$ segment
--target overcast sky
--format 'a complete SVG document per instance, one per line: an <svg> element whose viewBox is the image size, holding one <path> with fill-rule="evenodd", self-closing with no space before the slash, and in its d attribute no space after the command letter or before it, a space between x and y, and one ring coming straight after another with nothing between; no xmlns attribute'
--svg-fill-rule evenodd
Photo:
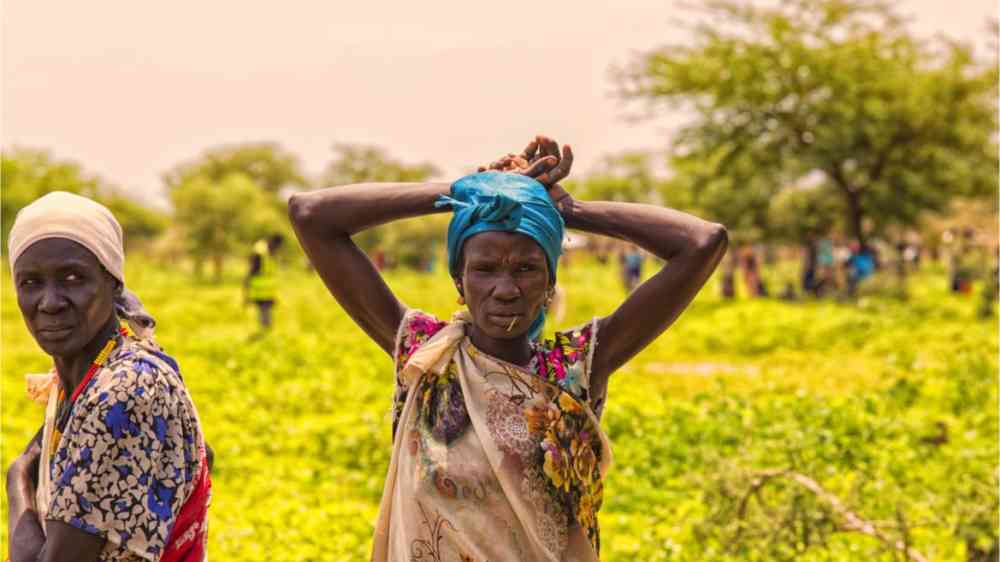
<svg viewBox="0 0 1000 562"><path fill-rule="evenodd" d="M216 144L272 139L300 156L308 174L317 174L328 160L334 142L377 144L407 161L432 161L450 178L505 151L518 149L538 131L574 145L579 172L591 168L602 155L629 149L664 147L670 129L668 120L629 122L626 109L615 97L609 68L628 62L633 55L682 36L674 21L688 14L675 0L504 2L271 2L174 0L169 2L56 2L36 0L5 0L2 4L2 145L50 148L57 157L76 160L142 200L163 202L160 173ZM899 12L912 18L912 30L923 37L940 33L985 45L985 20L997 14L996 0L900 0Z"/></svg>

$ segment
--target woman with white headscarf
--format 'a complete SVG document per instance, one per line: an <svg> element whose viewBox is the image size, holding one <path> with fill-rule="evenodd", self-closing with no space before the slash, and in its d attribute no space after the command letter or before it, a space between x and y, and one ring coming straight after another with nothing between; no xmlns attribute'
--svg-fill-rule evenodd
<svg viewBox="0 0 1000 562"><path fill-rule="evenodd" d="M18 212L9 237L9 256L19 307L30 334L55 363L51 374L29 376L29 394L46 405L44 427L8 470L9 546L12 561L204 561L210 484L207 450L194 404L182 381L176 361L164 353L153 339L154 322L134 295L125 289L122 229L108 208L84 197L56 191L37 200Z"/></svg>

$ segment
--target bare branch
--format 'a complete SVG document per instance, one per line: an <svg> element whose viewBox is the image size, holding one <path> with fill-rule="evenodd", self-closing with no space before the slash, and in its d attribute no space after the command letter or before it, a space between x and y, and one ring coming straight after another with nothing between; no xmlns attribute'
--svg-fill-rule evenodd
<svg viewBox="0 0 1000 562"><path fill-rule="evenodd" d="M873 537L888 547L903 555L906 559L916 562L928 562L928 558L908 545L907 529L901 511L898 515L901 526L901 531L905 539L894 539L886 534L872 522L865 519L850 509L835 495L826 490L815 480L801 473L789 470L779 469L759 471L755 476L747 496L757 491L768 482L776 478L784 478L792 481L809 491L829 505L840 519L834 523L836 527L840 532L855 532Z"/></svg>

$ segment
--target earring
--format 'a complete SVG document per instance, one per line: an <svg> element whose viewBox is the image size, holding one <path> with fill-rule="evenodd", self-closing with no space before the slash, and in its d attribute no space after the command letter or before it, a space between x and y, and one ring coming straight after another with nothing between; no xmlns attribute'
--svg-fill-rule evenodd
<svg viewBox="0 0 1000 562"><path fill-rule="evenodd" d="M549 308L554 297L554 290L548 290L546 296L544 303L544 308L547 309Z"/></svg>
<svg viewBox="0 0 1000 562"><path fill-rule="evenodd" d="M460 305L465 305L466 303L464 296L460 295L457 300L457 304Z"/></svg>

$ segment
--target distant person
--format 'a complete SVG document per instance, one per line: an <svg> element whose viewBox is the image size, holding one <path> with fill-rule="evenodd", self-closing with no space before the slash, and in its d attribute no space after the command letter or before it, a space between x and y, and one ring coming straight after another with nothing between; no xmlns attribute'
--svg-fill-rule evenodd
<svg viewBox="0 0 1000 562"><path fill-rule="evenodd" d="M856 296L858 285L865 279L871 276L875 270L875 261L873 253L867 245L863 245L853 241L850 246L852 252L847 262L847 288L848 296L852 297Z"/></svg>
<svg viewBox="0 0 1000 562"><path fill-rule="evenodd" d="M971 228L966 228L955 234L950 231L946 232L946 240L950 242L949 247L949 286L952 293L970 294L976 269L974 245L975 241L975 231Z"/></svg>
<svg viewBox="0 0 1000 562"><path fill-rule="evenodd" d="M978 269L975 233L974 229L968 227L963 230L962 234L955 257L953 291L961 294L968 295L972 293L973 284L977 269Z"/></svg>
<svg viewBox="0 0 1000 562"><path fill-rule="evenodd" d="M276 267L274 261L274 255L283 244L284 238L281 234L274 234L266 239L260 240L254 244L252 253L249 260L249 267L247 275L244 280L244 292L246 301L252 303L257 307L259 325L262 333L270 329L273 322L273 308L276 302L277 290Z"/></svg>
<svg viewBox="0 0 1000 562"><path fill-rule="evenodd" d="M809 234L804 247L802 271L802 289L803 293L812 293L815 297L819 297L818 262L819 245L815 234Z"/></svg>
<svg viewBox="0 0 1000 562"><path fill-rule="evenodd" d="M32 338L54 363L50 373L29 376L29 396L45 405L43 426L8 470L7 488L9 556L14 561L200 562L205 560L211 459L197 411L180 374L177 362L163 351L154 338L155 321L125 284L125 256L121 226L109 209L89 199L65 192L50 192L19 211L9 234L9 257L18 306Z"/></svg>
<svg viewBox="0 0 1000 562"><path fill-rule="evenodd" d="M919 271L921 263L922 249L919 243L913 243L911 242L906 245L903 252L903 257L910 271L915 272Z"/></svg>
<svg viewBox="0 0 1000 562"><path fill-rule="evenodd" d="M644 258L639 249L633 245L629 245L621 255L621 262L623 281L626 289L629 293L639 284L642 274L642 269Z"/></svg>
<svg viewBox="0 0 1000 562"><path fill-rule="evenodd" d="M746 245L740 253L741 259L741 264L744 280L748 295L752 297L757 297L762 296L759 260L757 255L752 246Z"/></svg>
<svg viewBox="0 0 1000 562"><path fill-rule="evenodd" d="M779 298L782 300L792 302L797 301L799 297L796 293L795 286L793 281L787 281L782 292L780 293Z"/></svg>
<svg viewBox="0 0 1000 562"><path fill-rule="evenodd" d="M978 316L981 318L988 318L993 316L994 312L995 304L998 298L998 291L1000 291L1000 246L993 248L993 264L990 275L984 283L981 295L981 301Z"/></svg>
<svg viewBox="0 0 1000 562"><path fill-rule="evenodd" d="M735 279L738 262L738 259L735 255L731 254L724 258L723 269L721 283L721 291L723 299L731 299L735 298L736 290L736 284Z"/></svg>
<svg viewBox="0 0 1000 562"><path fill-rule="evenodd" d="M895 267L896 265L896 274L898 278L902 279L906 277L908 270L908 249L909 247L906 241L901 240L896 242L895 246L896 260Z"/></svg>
<svg viewBox="0 0 1000 562"><path fill-rule="evenodd" d="M600 555L598 512L603 502L604 480L611 459L608 441L600 422L610 375L664 332L691 302L723 256L727 241L724 227L657 205L575 199L557 183L568 174L573 154L567 146L560 157L556 142L539 136L520 157L502 158L488 170L447 183L363 183L292 195L289 205L297 236L333 296L364 332L394 360L393 445L373 542L372 562L413 560L548 561L598 562ZM565 227L623 238L670 263L625 298L610 314L543 339L542 333L557 279L557 268ZM401 303L350 236L383 223L446 210L453 212L447 235L448 270L462 309L445 321Z"/></svg>
<svg viewBox="0 0 1000 562"><path fill-rule="evenodd" d="M817 296L821 296L824 292L837 290L837 273L835 269L835 249L833 241L831 239L824 237L817 242L817 271L818 283L816 291Z"/></svg>
<svg viewBox="0 0 1000 562"><path fill-rule="evenodd" d="M766 278L762 272L768 269L760 266L761 260L766 265L773 266L776 260L773 250L769 245L759 244L754 247L755 254L758 258L758 283L757 281L758 290L757 294L761 297L769 297L770 294Z"/></svg>

